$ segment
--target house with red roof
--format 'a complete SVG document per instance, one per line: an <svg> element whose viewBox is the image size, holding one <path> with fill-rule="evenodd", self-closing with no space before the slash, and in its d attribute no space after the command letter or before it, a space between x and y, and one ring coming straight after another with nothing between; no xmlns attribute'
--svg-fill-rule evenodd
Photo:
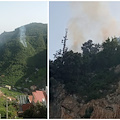
<svg viewBox="0 0 120 120"><path fill-rule="evenodd" d="M47 103L47 96L45 92L44 91L40 91L36 90L36 91L31 93L33 94L28 96L29 102L34 104L34 105L38 102L43 103L45 106Z"/></svg>
<svg viewBox="0 0 120 120"><path fill-rule="evenodd" d="M22 113L28 109L31 109L29 108L37 103L37 102L42 103L45 105L47 104L47 95L45 91L41 91L37 90L36 91L31 93L33 94L31 95L26 96L28 95L22 95L18 96L18 99L19 103L18 101L19 106L19 110L18 114L21 115L22 115Z"/></svg>
<svg viewBox="0 0 120 120"><path fill-rule="evenodd" d="M29 108L33 106L33 104L31 103L27 103L29 104L23 104L22 106L22 110L23 112L27 110L27 109L31 109Z"/></svg>

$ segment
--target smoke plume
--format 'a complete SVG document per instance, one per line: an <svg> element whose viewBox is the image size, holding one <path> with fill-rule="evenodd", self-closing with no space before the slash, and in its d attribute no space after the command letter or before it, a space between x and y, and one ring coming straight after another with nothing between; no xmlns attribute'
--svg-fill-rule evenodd
<svg viewBox="0 0 120 120"><path fill-rule="evenodd" d="M107 39L109 37L120 36L120 25L117 21L112 15L108 6L107 2L71 2L70 4L71 10L71 14L72 16L69 22L69 27L68 25L69 32L69 36L72 41L71 40L72 44L71 49L73 49L75 51L80 51L82 43L83 43L88 40L91 39L96 43L100 43Z"/></svg>
<svg viewBox="0 0 120 120"><path fill-rule="evenodd" d="M20 42L24 45L22 46L27 47L26 39L26 35L25 34L26 30L25 26L23 26L19 28L20 34Z"/></svg>

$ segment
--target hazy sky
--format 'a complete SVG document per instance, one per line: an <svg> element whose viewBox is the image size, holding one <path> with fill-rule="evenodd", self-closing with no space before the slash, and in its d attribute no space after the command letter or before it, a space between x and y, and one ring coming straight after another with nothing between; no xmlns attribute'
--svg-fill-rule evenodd
<svg viewBox="0 0 120 120"><path fill-rule="evenodd" d="M21 26L27 24L34 22L44 23L48 23L47 14L48 14L47 11L48 10L47 6L48 2L44 1L45 2L39 1L34 1L36 2L31 1L27 2L29 1L0 1L0 34L5 31L8 32L8 31L12 31L16 28Z"/></svg>
<svg viewBox="0 0 120 120"><path fill-rule="evenodd" d="M80 33L81 31L82 33L82 29L85 31L83 27L83 26L86 27L85 25L85 21L87 20L82 19L84 20L83 25L81 28L82 22L78 20L80 20L79 16L80 17L81 15L84 19L86 14L83 11L83 13L80 11L81 9L78 4L78 7L77 4L73 6L72 10L71 7L72 3L76 3L74 2L63 2L65 1L57 2L51 1L49 4L49 36L50 34L49 43L49 53L50 59L53 59L53 54L62 47L61 40L62 40L65 33L65 28L68 28L69 24L70 24L70 20L75 19L75 17L78 17L77 23L76 24L71 27L73 27L79 23L79 25L77 25L81 27ZM119 1L117 2L101 2L103 3L102 7L100 8L101 9L101 16L104 17L100 20L102 21L93 20L93 21L95 25L90 26L90 24L89 24L89 28L87 32L86 33L90 32L88 37L84 35L84 36L87 42L88 39L96 38L95 33L97 36L97 34L102 31L99 30L103 28L105 33L106 31L107 35L111 35L110 37L114 35L120 36L120 30L119 32L119 33L116 32L114 33L115 30L119 30L120 28L116 28L117 25L120 24L120 13L119 15L120 7L120 3ZM68 29L68 36L69 40L67 42L67 46L70 48L68 49L72 49L72 44L73 40L72 39L69 35L70 30ZM103 8L104 8L104 3L106 4L105 9L105 11L104 13L104 9L102 9L101 8ZM109 33L107 33L107 29L107 28L111 30ZM76 11L78 10L79 12L75 14L74 15L76 9ZM99 21L100 23L98 26L97 22ZM115 22L115 28L114 25L111 24ZM96 9L92 10L96 12L97 7ZM99 29L97 28L96 30L96 27L100 27L100 29ZM101 24L104 24L102 28L101 25ZM109 13L107 16L107 12L109 11ZM86 10L86 12L88 11L89 13L89 10ZM89 29L92 28L93 28L93 30ZM96 42L99 42L99 38L98 41ZM88 22L86 24L90 22L86 21ZM104 33L102 32L102 33L100 35ZM115 34L110 34L113 33ZM94 15L93 13L92 15ZM107 22L108 20L108 24ZM107 23L107 27L106 25ZM74 30L73 31L74 33Z"/></svg>
<svg viewBox="0 0 120 120"><path fill-rule="evenodd" d="M53 59L53 53L54 55L56 51L62 48L61 39L62 41L64 34L65 36L65 30L67 27L68 22L70 18L70 14L69 10L70 12L69 6L69 2L50 2L49 5L49 55L50 59Z"/></svg>

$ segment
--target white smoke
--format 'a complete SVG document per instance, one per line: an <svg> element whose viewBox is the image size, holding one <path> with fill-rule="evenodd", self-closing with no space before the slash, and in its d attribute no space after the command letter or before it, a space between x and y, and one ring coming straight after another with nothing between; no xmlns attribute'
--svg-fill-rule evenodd
<svg viewBox="0 0 120 120"><path fill-rule="evenodd" d="M24 45L22 46L27 47L26 38L26 34L25 36L26 30L25 26L23 26L19 28L20 34L20 42Z"/></svg>

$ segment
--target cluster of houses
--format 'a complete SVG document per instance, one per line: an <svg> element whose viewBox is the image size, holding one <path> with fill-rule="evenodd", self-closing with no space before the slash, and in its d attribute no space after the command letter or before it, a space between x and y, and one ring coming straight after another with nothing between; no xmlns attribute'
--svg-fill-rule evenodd
<svg viewBox="0 0 120 120"><path fill-rule="evenodd" d="M41 103L47 107L47 91L46 90L44 91L40 90L42 91L38 90L35 90L37 91L32 92L32 95L19 95L18 97L18 101L19 109L18 114L21 115L23 114L23 112L30 108L30 107L34 105L38 102Z"/></svg>
<svg viewBox="0 0 120 120"><path fill-rule="evenodd" d="M40 103L41 103L47 107L47 85L45 89L37 90L36 91L37 87L34 85L30 87L31 91L33 91L31 95L21 95L17 96L19 109L18 111L18 115L21 116L22 116L22 115L24 112L25 111L28 109L31 109L29 108L35 105L35 104L39 102ZM10 91L12 89L11 86L7 85L4 86L4 87L9 89ZM11 101L12 98L6 97Z"/></svg>

